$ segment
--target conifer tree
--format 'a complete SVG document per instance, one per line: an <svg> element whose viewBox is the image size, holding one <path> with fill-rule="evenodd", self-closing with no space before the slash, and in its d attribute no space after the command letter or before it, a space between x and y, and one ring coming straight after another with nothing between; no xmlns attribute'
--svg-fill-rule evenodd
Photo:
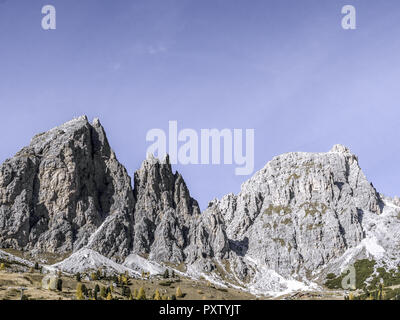
<svg viewBox="0 0 400 320"><path fill-rule="evenodd" d="M113 300L113 298L111 292L109 292L107 296L106 300Z"/></svg>
<svg viewBox="0 0 400 320"><path fill-rule="evenodd" d="M131 291L129 287L125 286L122 287L122 292L123 296L127 297L127 298L131 295Z"/></svg>
<svg viewBox="0 0 400 320"><path fill-rule="evenodd" d="M123 275L121 277L121 284L126 285L128 285L129 281L127 276Z"/></svg>
<svg viewBox="0 0 400 320"><path fill-rule="evenodd" d="M182 298L183 296L183 294L180 287L177 287L176 292L176 297L178 298Z"/></svg>
<svg viewBox="0 0 400 320"><path fill-rule="evenodd" d="M62 291L63 282L61 278L59 278L58 277L56 286L58 291Z"/></svg>
<svg viewBox="0 0 400 320"><path fill-rule="evenodd" d="M107 296L107 294L106 289L103 285L100 290L100 295L102 298L106 298Z"/></svg>
<svg viewBox="0 0 400 320"><path fill-rule="evenodd" d="M79 272L75 274L75 278L77 282L81 282L81 275Z"/></svg>
<svg viewBox="0 0 400 320"><path fill-rule="evenodd" d="M154 297L154 300L161 300L161 298L160 293L158 289L156 289Z"/></svg>
<svg viewBox="0 0 400 320"><path fill-rule="evenodd" d="M137 300L146 300L146 296L145 291L143 287L140 287L137 297Z"/></svg>
<svg viewBox="0 0 400 320"><path fill-rule="evenodd" d="M169 271L170 270L166 269L163 275L164 280L165 279L168 279L169 277Z"/></svg>
<svg viewBox="0 0 400 320"><path fill-rule="evenodd" d="M98 300L98 295L100 291L100 288L98 284L96 284L94 290L94 296L93 296L95 300Z"/></svg>
<svg viewBox="0 0 400 320"><path fill-rule="evenodd" d="M82 288L81 286L82 290L82 292L85 297L89 296L88 295L88 291L86 286L84 285L86 284L82 284Z"/></svg>
<svg viewBox="0 0 400 320"><path fill-rule="evenodd" d="M76 291L76 298L79 300L84 300L84 297L82 288L83 284L82 283L78 283Z"/></svg>

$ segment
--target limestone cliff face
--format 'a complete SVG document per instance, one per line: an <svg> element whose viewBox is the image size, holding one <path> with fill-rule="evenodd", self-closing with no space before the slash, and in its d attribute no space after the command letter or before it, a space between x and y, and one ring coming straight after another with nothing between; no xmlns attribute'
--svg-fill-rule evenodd
<svg viewBox="0 0 400 320"><path fill-rule="evenodd" d="M185 256L183 250L189 245L189 234L192 228L192 224L196 217L200 215L200 210L197 202L191 198L187 187L182 177L179 173L173 173L168 157L162 161L149 157L135 174L135 187L134 191L136 200L135 213L135 234L134 253L149 254L150 259L158 261L168 261L178 263L185 261Z"/></svg>
<svg viewBox="0 0 400 320"><path fill-rule="evenodd" d="M361 171L357 157L344 146L336 145L327 153L288 153L276 157L244 184L238 195L229 194L220 200L213 200L202 214L181 175L173 172L168 157L162 161L149 156L134 176L134 190L125 168L119 163L109 145L103 128L98 120L90 124L86 117L81 117L33 138L31 144L0 166L0 247L46 252L63 253L76 251L84 247L121 263L129 256L135 254L160 263L184 264L194 272L211 272L225 270L229 279L241 285L268 288L275 281L280 291L279 276L305 279L337 260L352 248L362 250L371 243L384 246L388 255L398 257L398 238L393 230L399 230L391 216L400 217L397 198L388 207ZM385 240L387 236L380 231L387 227L396 243Z"/></svg>
<svg viewBox="0 0 400 320"><path fill-rule="evenodd" d="M245 261L244 257L258 265L274 270L283 276L296 275L306 276L341 255L349 248L357 246L364 237L362 222L365 211L380 214L381 201L373 186L369 183L359 167L357 157L342 145L336 145L328 153L289 153L276 157L242 186L241 192L237 195L227 195L222 200L211 203L207 211L218 213L223 217L233 256L232 260L239 277L243 279L254 271Z"/></svg>
<svg viewBox="0 0 400 320"><path fill-rule="evenodd" d="M104 130L97 119L91 125L85 117L80 117L48 132L35 136L28 147L24 148L0 167L0 246L28 250L34 249L50 252L66 252L75 250L85 245L89 237L103 222L108 216L119 214L133 216L134 199L129 176L124 168L117 160L109 145Z"/></svg>

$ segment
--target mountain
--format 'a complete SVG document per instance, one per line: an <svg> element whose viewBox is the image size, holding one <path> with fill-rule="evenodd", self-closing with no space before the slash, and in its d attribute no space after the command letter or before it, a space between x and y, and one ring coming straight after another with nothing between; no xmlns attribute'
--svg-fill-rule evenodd
<svg viewBox="0 0 400 320"><path fill-rule="evenodd" d="M364 258L374 259L378 265L393 268L400 264L400 200L382 197L368 181L360 168L357 157L342 145L336 145L327 153L293 152L277 156L243 185L238 195L230 194L219 200L213 200L205 211L201 213L197 202L191 196L182 176L172 170L169 158L159 159L149 156L134 176L134 189L125 168L119 163L107 140L105 132L98 119L89 124L87 117L81 117L35 137L28 146L0 166L0 247L29 252L33 254L48 253L70 256L52 267L72 273L97 268L102 265L116 272L129 269L133 275L142 271L161 272L166 267L175 268L177 272L195 278L202 277L222 285L230 285L259 294L286 292L319 287L328 273L340 274L348 264Z"/></svg>
<svg viewBox="0 0 400 320"><path fill-rule="evenodd" d="M22 149L11 159L5 161L0 168L0 242L2 246L23 250L34 250L58 253L78 250L85 245L90 235L98 229L109 215L117 213L133 219L134 199L130 179L125 169L117 160L109 145L103 128L97 119L91 125L85 117L80 117L47 132L35 136L28 147ZM123 245L127 248L131 246L131 239L124 239Z"/></svg>

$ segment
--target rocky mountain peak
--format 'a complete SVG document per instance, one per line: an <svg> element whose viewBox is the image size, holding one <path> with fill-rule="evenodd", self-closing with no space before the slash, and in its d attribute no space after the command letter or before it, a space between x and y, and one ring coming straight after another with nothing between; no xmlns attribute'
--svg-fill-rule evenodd
<svg viewBox="0 0 400 320"><path fill-rule="evenodd" d="M58 252L72 251L85 245L89 237L102 223L108 215L119 212L132 213L134 202L130 179L125 169L117 160L109 145L103 128L97 120L92 126L85 115L34 137L29 146L24 148L0 167L0 242L2 246L18 249Z"/></svg>
<svg viewBox="0 0 400 320"><path fill-rule="evenodd" d="M332 148L329 152L337 153L350 154L351 154L350 150L349 148L345 146L340 144L337 144L332 147Z"/></svg>
<svg viewBox="0 0 400 320"><path fill-rule="evenodd" d="M360 168L357 157L345 146L336 145L326 153L292 152L276 156L242 186L239 194L229 194L219 200L213 200L202 214L197 201L193 199L181 174L173 171L168 156L161 160L149 155L134 176L134 190L128 172L118 161L110 146L104 129L97 118L91 123L83 116L34 137L30 144L0 166L0 247L22 250L59 253L75 252L70 261L81 261L95 256L97 260L112 262L100 256L104 256L118 263L150 260L155 263L185 264L189 276L207 275L228 281L258 292L264 290L285 290L284 279L308 281L324 268L332 267L349 255L353 258L365 251L378 252L380 257L390 253L390 261L398 261L398 219L400 211L398 198L391 200L381 198ZM387 233L396 241L387 241Z"/></svg>

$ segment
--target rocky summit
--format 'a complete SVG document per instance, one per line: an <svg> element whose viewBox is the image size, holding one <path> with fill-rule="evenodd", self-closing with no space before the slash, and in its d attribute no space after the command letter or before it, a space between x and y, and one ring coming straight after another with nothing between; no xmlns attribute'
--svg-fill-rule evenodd
<svg viewBox="0 0 400 320"><path fill-rule="evenodd" d="M348 264L363 258L371 258L382 266L397 266L400 262L400 201L379 194L360 169L357 156L341 145L336 145L327 153L293 152L277 156L243 185L239 194L230 194L219 200L213 200L205 211L201 213L197 202L191 196L182 176L172 170L169 158L159 159L149 156L134 176L134 188L126 170L118 161L108 142L104 129L96 118L91 124L86 117L80 117L33 138L31 143L1 165L0 170L0 247L35 253L68 254L69 258L53 267L66 271L82 269L90 265L109 264L113 270L143 270L158 272L167 266L193 278L203 277L220 285L231 285L259 294L265 294L318 287L328 271L339 275Z"/></svg>

